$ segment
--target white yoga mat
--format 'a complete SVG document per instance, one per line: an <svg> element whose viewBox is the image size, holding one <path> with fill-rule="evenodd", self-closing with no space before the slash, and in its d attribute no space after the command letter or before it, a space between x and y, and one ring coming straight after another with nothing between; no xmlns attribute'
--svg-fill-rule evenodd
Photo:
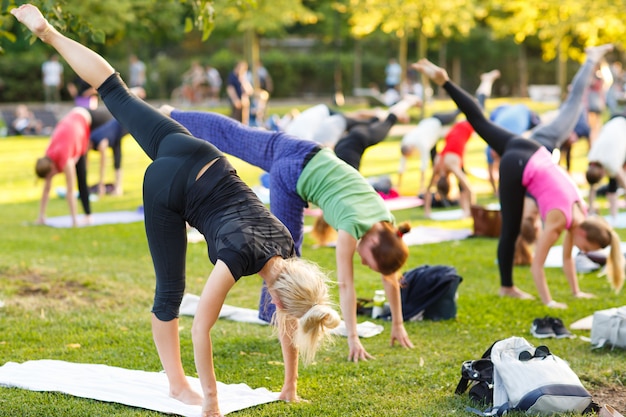
<svg viewBox="0 0 626 417"><path fill-rule="evenodd" d="M462 240L468 237L472 234L472 231L468 229L448 229L433 227L418 227L412 228L409 233L404 234L403 239L408 246L435 243L454 240Z"/></svg>
<svg viewBox="0 0 626 417"><path fill-rule="evenodd" d="M563 254L563 249L562 245L558 245L550 248L548 255L544 264L544 268L559 268L563 266L562 258Z"/></svg>
<svg viewBox="0 0 626 417"><path fill-rule="evenodd" d="M227 305L223 305L220 311L219 318L240 322L252 323L253 324L267 325L268 323L258 318L258 310ZM357 332L360 338L367 338L375 336L379 334L384 330L384 326L367 321L357 324ZM181 303L180 310L180 315L195 316L199 300L199 296L192 294L185 294ZM345 322L341 321L340 325L331 331L332 334L347 337Z"/></svg>
<svg viewBox="0 0 626 417"><path fill-rule="evenodd" d="M202 407L187 405L170 397L167 379L165 373L126 369L99 364L74 363L55 360L36 360L22 363L8 362L0 367L0 385L25 389L33 391L46 391L59 392L79 397L122 404L165 413L175 414L187 417L200 417ZM274 393L264 388L253 389L244 384L225 384L218 382L218 401L223 415L254 406L278 400L278 393ZM187 377L192 387L201 393L199 378Z"/></svg>
<svg viewBox="0 0 626 417"><path fill-rule="evenodd" d="M463 219L463 213L462 209L453 209L449 210L444 210L432 211L430 218L433 220L441 221L458 220Z"/></svg>
<svg viewBox="0 0 626 417"><path fill-rule="evenodd" d="M604 216L605 220L615 228L618 229L622 229L626 228L626 212L619 212L616 218L614 218L610 215Z"/></svg>
<svg viewBox="0 0 626 417"><path fill-rule="evenodd" d="M220 311L219 318L227 319L234 321L250 323L254 324L267 325L268 323L258 318L258 310L232 306L224 304ZM195 316L200 297L193 294L184 294L180 307L180 315Z"/></svg>
<svg viewBox="0 0 626 417"><path fill-rule="evenodd" d="M88 225L80 223L84 221L84 215L79 215L78 217L79 227L84 227L111 224L118 224L138 222L145 220L142 212L138 211L118 211L116 212L92 213L92 222ZM46 219L46 225L57 228L67 228L72 227L71 218L68 214L65 216L53 217Z"/></svg>
<svg viewBox="0 0 626 417"><path fill-rule="evenodd" d="M593 315L590 315L576 321L569 326L571 330L591 330L593 323Z"/></svg>
<svg viewBox="0 0 626 417"><path fill-rule="evenodd" d="M562 260L563 253L563 249L562 245L557 245L550 248L548 255L544 264L544 267L549 268L559 268L563 266L563 258ZM622 253L626 253L626 242L621 242L620 248L621 246ZM574 248L573 250L573 254L578 253L578 249ZM606 248L602 250L608 254L608 250Z"/></svg>

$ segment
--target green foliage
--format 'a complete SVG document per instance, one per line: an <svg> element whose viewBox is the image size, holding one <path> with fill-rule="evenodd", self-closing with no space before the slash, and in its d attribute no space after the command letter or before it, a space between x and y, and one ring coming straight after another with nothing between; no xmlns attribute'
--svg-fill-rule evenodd
<svg viewBox="0 0 626 417"><path fill-rule="evenodd" d="M13 102L37 100L43 100L43 96L41 76L41 66L47 55L42 55L42 50L38 48L33 49L20 55L19 66L11 59L0 59L0 79L2 83L1 96L2 101Z"/></svg>

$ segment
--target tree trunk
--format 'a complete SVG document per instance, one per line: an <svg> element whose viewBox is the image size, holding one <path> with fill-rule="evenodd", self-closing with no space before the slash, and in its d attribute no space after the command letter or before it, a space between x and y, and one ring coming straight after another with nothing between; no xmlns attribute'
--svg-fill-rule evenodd
<svg viewBox="0 0 626 417"><path fill-rule="evenodd" d="M567 54L568 42L563 38L559 43L558 55L557 80L561 93L562 98L567 90L567 63L568 59Z"/></svg>
<svg viewBox="0 0 626 417"><path fill-rule="evenodd" d="M444 40L442 40L438 55L438 65L443 68L447 68L447 63L446 65L447 57L447 42ZM445 98L446 94L444 90L440 88L437 93L437 97L441 99Z"/></svg>
<svg viewBox="0 0 626 417"><path fill-rule="evenodd" d="M353 89L362 88L362 57L363 53L362 44L360 39L355 39L354 44L354 57L353 80Z"/></svg>
<svg viewBox="0 0 626 417"><path fill-rule="evenodd" d="M423 119L425 116L425 111L427 99L429 98L427 94L427 88L430 89L430 83L428 78L425 74L421 74L422 94L422 105L420 108L420 119ZM420 29L417 33L418 37L418 52L417 54L418 58L426 58L427 56L428 40L425 34Z"/></svg>
<svg viewBox="0 0 626 417"><path fill-rule="evenodd" d="M451 77L454 82L458 85L462 85L462 66L461 61L459 57L454 57L452 60L452 68Z"/></svg>
<svg viewBox="0 0 626 417"><path fill-rule="evenodd" d="M401 86L406 80L407 61L408 53L408 39L406 27L399 36L399 57L398 61L402 69L402 72L400 82Z"/></svg>
<svg viewBox="0 0 626 417"><path fill-rule="evenodd" d="M519 79L519 90L518 92L521 97L528 97L528 61L527 57L526 48L523 43L519 45L518 67Z"/></svg>
<svg viewBox="0 0 626 417"><path fill-rule="evenodd" d="M260 62L260 45L259 38L254 29L248 29L246 32L246 40L244 48L245 55L249 63L250 69L252 76L252 82L255 89L260 86L260 82L258 74L258 66Z"/></svg>

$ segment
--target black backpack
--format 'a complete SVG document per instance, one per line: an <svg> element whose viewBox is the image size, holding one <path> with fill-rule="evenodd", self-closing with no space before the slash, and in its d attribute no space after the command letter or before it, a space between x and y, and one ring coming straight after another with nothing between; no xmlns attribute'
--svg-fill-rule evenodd
<svg viewBox="0 0 626 417"><path fill-rule="evenodd" d="M460 395L464 393L469 388L469 396L472 401L478 404L483 405L491 404L493 401L493 364L490 358L493 343L484 353L480 359L476 360L470 360L464 361L461 367L461 377L455 390L455 394Z"/></svg>

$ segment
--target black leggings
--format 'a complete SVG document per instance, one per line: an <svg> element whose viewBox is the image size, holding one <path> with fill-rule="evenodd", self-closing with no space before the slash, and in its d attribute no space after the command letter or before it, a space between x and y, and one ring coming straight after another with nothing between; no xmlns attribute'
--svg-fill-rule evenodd
<svg viewBox="0 0 626 417"><path fill-rule="evenodd" d="M393 114L389 114L387 118L383 121L378 120L377 118L366 121L359 121L355 119L346 118L348 133L338 141L334 148L335 153L339 159L341 159L354 168L359 170L363 154L367 148L377 144L384 140L387 136L390 130L397 121L397 117Z"/></svg>
<svg viewBox="0 0 626 417"><path fill-rule="evenodd" d="M111 147L113 155L113 165L115 170L119 170L121 167L122 156L121 139L120 139Z"/></svg>
<svg viewBox="0 0 626 417"><path fill-rule="evenodd" d="M82 155L77 161L75 166L76 176L79 193L79 198L85 214L89 215L91 212L89 194L89 188L87 182L87 160L86 155ZM70 189L68 190L68 194L67 198L69 198Z"/></svg>
<svg viewBox="0 0 626 417"><path fill-rule="evenodd" d="M147 169L144 176L143 193L146 233L156 275L156 286L153 312L160 320L167 321L176 318L185 287L185 268L187 241L186 221L183 216L185 200L188 189L195 183L197 172L210 161L223 155L219 150L207 142L192 137L186 129L145 102L131 94L117 74L113 74L97 89L103 101L116 119L125 127L153 162Z"/></svg>
<svg viewBox="0 0 626 417"><path fill-rule="evenodd" d="M446 112L439 112L432 115L432 117L437 119L441 122L442 126L448 125L453 123L461 112L461 111L457 109L452 111Z"/></svg>
<svg viewBox="0 0 626 417"><path fill-rule="evenodd" d="M493 123L485 117L481 107L475 99L451 82L447 82L444 87L458 107L463 112L474 129L501 158L500 167L500 198L502 222L501 232L497 253L501 284L504 288L513 286L513 278L512 278L515 243L520 230L526 188L522 184L523 172L530 157L542 146L533 140L525 139Z"/></svg>

